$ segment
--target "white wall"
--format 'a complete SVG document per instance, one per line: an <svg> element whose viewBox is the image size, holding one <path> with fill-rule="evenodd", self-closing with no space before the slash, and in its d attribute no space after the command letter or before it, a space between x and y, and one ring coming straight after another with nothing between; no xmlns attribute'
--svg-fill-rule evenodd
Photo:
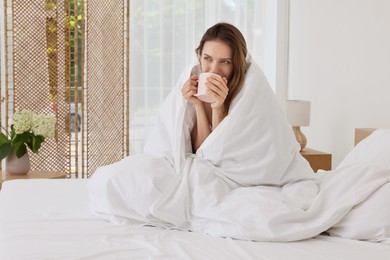
<svg viewBox="0 0 390 260"><path fill-rule="evenodd" d="M289 59L288 98L310 100L312 104L311 117L311 126L302 128L308 139L308 147L328 152L333 154L333 168L337 165L353 147L354 129L360 127L390 128L390 0L290 0Z"/></svg>

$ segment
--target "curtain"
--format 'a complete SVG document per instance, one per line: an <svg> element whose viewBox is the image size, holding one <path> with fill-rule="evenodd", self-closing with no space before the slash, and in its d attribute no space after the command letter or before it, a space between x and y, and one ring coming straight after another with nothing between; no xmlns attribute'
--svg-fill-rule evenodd
<svg viewBox="0 0 390 260"><path fill-rule="evenodd" d="M271 86L275 86L276 40L276 0L215 0L211 1L203 0L130 0L130 154L142 153L144 142L153 124L161 103L174 86L181 72L188 64L196 59L195 50L205 30L218 22L227 22L233 24L240 29L246 39L249 51L255 60L263 67L264 71L270 82Z"/></svg>

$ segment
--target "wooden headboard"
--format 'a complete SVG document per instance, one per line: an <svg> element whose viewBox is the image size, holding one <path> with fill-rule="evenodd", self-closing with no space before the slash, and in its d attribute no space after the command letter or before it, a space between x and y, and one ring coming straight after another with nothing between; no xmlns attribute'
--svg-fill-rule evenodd
<svg viewBox="0 0 390 260"><path fill-rule="evenodd" d="M357 145L357 144L368 136L376 130L376 128L356 128L355 131L355 145Z"/></svg>

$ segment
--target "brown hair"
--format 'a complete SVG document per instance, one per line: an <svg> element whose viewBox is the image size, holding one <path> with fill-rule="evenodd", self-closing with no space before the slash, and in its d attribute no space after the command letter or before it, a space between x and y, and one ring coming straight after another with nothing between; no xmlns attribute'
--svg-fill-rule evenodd
<svg viewBox="0 0 390 260"><path fill-rule="evenodd" d="M234 97L238 94L242 87L247 67L246 63L247 49L246 42L241 32L234 26L230 24L226 23L217 23L206 31L201 40L199 46L194 50L200 60L205 42L210 41L222 41L230 47L232 51L232 58L233 70L232 74L228 80L229 93L225 101L225 108L229 109L230 104Z"/></svg>

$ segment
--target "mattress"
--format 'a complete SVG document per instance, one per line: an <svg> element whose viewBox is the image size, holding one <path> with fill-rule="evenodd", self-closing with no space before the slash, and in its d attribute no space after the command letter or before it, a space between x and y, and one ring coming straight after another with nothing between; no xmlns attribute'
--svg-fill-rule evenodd
<svg viewBox="0 0 390 260"><path fill-rule="evenodd" d="M257 242L215 237L200 233L179 231L146 226L116 225L101 219L93 215L88 208L89 200L86 185L88 180L82 179L33 179L29 180L14 180L4 182L0 194L0 258L9 260L16 259L303 259L390 259L390 246L385 244L359 241L321 235L311 239L301 241L284 243L270 242Z"/></svg>

